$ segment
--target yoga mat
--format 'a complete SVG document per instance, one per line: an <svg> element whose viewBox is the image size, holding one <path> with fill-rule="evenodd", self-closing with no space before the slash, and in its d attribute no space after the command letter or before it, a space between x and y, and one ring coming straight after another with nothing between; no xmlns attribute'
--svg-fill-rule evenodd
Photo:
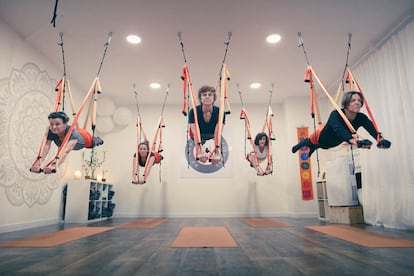
<svg viewBox="0 0 414 276"><path fill-rule="evenodd" d="M304 226L306 228L326 234L330 236L334 237L353 243L367 247L376 248L401 247L414 247L414 240L407 240L385 235L362 229L349 226L341 225L329 225L327 226Z"/></svg>
<svg viewBox="0 0 414 276"><path fill-rule="evenodd" d="M225 227L184 227L180 232L175 241L173 242L172 247L179 248L188 247L192 248L197 247L197 248L218 247L238 247L237 243L234 240L228 231Z"/></svg>
<svg viewBox="0 0 414 276"><path fill-rule="evenodd" d="M288 227L292 226L292 225L282 222L273 219L263 218L240 218L241 221L253 227Z"/></svg>
<svg viewBox="0 0 414 276"><path fill-rule="evenodd" d="M58 231L56 231L44 234L37 235L25 238L12 241L4 242L0 243L0 247L53 247L61 245L72 241L77 240L100 233L113 229L113 227L76 227Z"/></svg>
<svg viewBox="0 0 414 276"><path fill-rule="evenodd" d="M153 218L150 218L146 219L140 219L127 223L116 226L116 228L152 228L161 224L165 222L168 219Z"/></svg>

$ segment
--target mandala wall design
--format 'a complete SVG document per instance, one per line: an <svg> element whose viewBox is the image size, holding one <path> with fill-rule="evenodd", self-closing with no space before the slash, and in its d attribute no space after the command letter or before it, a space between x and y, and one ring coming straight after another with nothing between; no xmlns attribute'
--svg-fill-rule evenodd
<svg viewBox="0 0 414 276"><path fill-rule="evenodd" d="M29 169L38 153L39 146L47 128L47 117L54 103L56 80L50 78L47 71L41 71L37 64L27 63L20 69L13 69L9 78L0 80L0 184L4 189L7 199L13 206L19 206L26 204L29 208L36 204L45 205L58 187L59 174L49 175L30 173ZM56 147L49 153L49 157L56 155Z"/></svg>

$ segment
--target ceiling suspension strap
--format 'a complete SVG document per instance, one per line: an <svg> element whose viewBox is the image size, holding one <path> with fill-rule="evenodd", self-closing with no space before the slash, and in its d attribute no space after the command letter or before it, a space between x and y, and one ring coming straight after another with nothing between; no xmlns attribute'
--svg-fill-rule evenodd
<svg viewBox="0 0 414 276"><path fill-rule="evenodd" d="M312 69L304 44L304 43L301 32L298 32L299 45L297 46L302 48L306 60L307 66L307 67L304 78L304 82L308 82L310 86L310 101L311 117L313 118L314 122L314 128L316 129L315 117L315 113L316 113L318 124L322 124L322 122L319 107L317 100L315 88L313 80Z"/></svg>
<svg viewBox="0 0 414 276"><path fill-rule="evenodd" d="M252 151L255 163L256 167L256 170L261 171L263 171L259 164L259 162L256 150L254 139L252 135L250 123L247 113L244 107L243 107L240 115L240 119L244 120L245 124L245 133L247 133L247 140L249 140L249 142L252 148ZM246 152L246 150L245 150L245 154L246 158L248 157L249 153Z"/></svg>
<svg viewBox="0 0 414 276"><path fill-rule="evenodd" d="M243 120L245 120L247 114L246 113L243 100L242 97L240 88L238 83L237 82L237 87L241 103L241 107L242 107L240 115L240 119ZM246 143L247 139L251 139L251 136L248 135L246 123L245 121L245 137L244 142L245 140L244 152L244 156L247 156L246 145Z"/></svg>
<svg viewBox="0 0 414 276"><path fill-rule="evenodd" d="M65 109L65 105L64 102L65 98L66 78L66 67L64 51L63 35L63 31L59 33L60 39L60 43L57 44L61 47L62 58L63 70L63 77L59 83L57 85L55 89L58 93L59 101L55 103L58 105L62 104L62 109L61 109L64 113ZM57 106L55 106L55 111L56 111L60 108Z"/></svg>
<svg viewBox="0 0 414 276"><path fill-rule="evenodd" d="M314 88L313 82L313 78L315 78L318 83L330 101L331 103L338 112L341 117L355 138L357 138L358 137L354 128L340 108L336 102L327 90L326 87L319 77L315 71L311 65L310 67L309 61L304 45L303 39L301 33L301 32L298 33L299 39L299 47L302 47L306 58L307 64L307 70L305 76L305 82L309 82L311 83L311 87ZM314 89L312 89L312 92L313 96L312 100L315 101L316 96L314 94ZM312 109L312 114L314 114L313 110Z"/></svg>
<svg viewBox="0 0 414 276"><path fill-rule="evenodd" d="M230 114L231 110L228 101L228 81L230 80L230 76L229 72L227 68L226 61L228 50L232 33L228 32L227 40L224 44L226 45L225 50L224 56L222 62L219 74L220 86L219 111L219 115L217 125L219 130L215 134L215 149L211 157L215 161L222 160L224 165L224 161L222 158L222 141L223 123L225 114ZM227 107L228 111L226 113L225 110Z"/></svg>
<svg viewBox="0 0 414 276"><path fill-rule="evenodd" d="M346 82L347 84L347 80L346 76L349 68L349 58L351 47L351 43L352 35L353 34L349 33L348 34L347 51L345 65L344 70L342 75L342 79L341 84L342 82L342 89L344 93L345 91L344 92L345 87Z"/></svg>
<svg viewBox="0 0 414 276"><path fill-rule="evenodd" d="M132 182L138 182L140 172L139 161L139 152L138 147L140 143L141 139L141 123L140 116L137 116L136 123L136 141L135 154L133 173Z"/></svg>
<svg viewBox="0 0 414 276"><path fill-rule="evenodd" d="M369 117L372 122L377 133L377 138L376 136L377 143L380 141L381 137L381 133L369 106L368 102L361 88L356 80L353 75L348 63L351 46L351 42L352 34L348 32L347 52L345 66L344 71L342 77L342 83L341 81L343 93L344 91L346 83L347 85L348 83L349 91L356 91L360 92L363 97L364 101L363 104L364 104L367 111ZM338 88L338 92L339 94L339 90Z"/></svg>
<svg viewBox="0 0 414 276"><path fill-rule="evenodd" d="M341 117L344 121L348 128L354 136L358 137L357 136L356 131L348 119L342 111L341 108L335 101L329 93L326 88L322 81L321 81L319 77L313 69L314 68L311 68L312 74L318 82L322 89L323 90L330 101L331 103L338 112Z"/></svg>
<svg viewBox="0 0 414 276"><path fill-rule="evenodd" d="M225 103L227 92L227 83L229 76L226 64L223 64L221 74L220 88L219 109L218 120L217 124L218 130L216 133L215 138L215 147L216 147L213 155L212 158L216 160L221 160L222 158L221 148L222 138L223 124L225 112Z"/></svg>
<svg viewBox="0 0 414 276"><path fill-rule="evenodd" d="M165 126L163 122L163 118L167 100L169 92L170 86L170 84L168 84L166 89L163 103L161 111L160 120L159 125L158 123L159 135L159 142L156 148L153 149L157 152L162 152L163 150L163 141L162 128L166 127Z"/></svg>
<svg viewBox="0 0 414 276"><path fill-rule="evenodd" d="M246 140L249 140L250 145L251 145L254 156L254 158L256 162L256 164L259 164L257 154L255 149L254 138L252 137L250 121L245 108L242 97L241 91L239 88L239 84L237 84L237 86L241 102L242 107L240 115L240 119L243 120L244 120L245 130L245 157L249 156L246 150Z"/></svg>
<svg viewBox="0 0 414 276"><path fill-rule="evenodd" d="M132 182L138 182L140 170L139 165L139 157L138 159L139 153L138 148L141 141L141 136L143 135L144 136L144 140L147 140L146 134L144 130L142 125L140 112L138 102L138 93L136 90L136 85L134 82L133 86L134 90L134 94L137 112L136 125L136 140L135 153L135 157L133 167L133 173Z"/></svg>
<svg viewBox="0 0 414 276"><path fill-rule="evenodd" d="M100 64L97 75L92 83L88 92L84 98L76 116L75 116L71 125L63 140L61 145L58 149L56 155L46 166L55 165L56 169L51 172L55 173L59 165L60 156L68 141L74 129L78 124L79 117L86 105L89 99L89 107L83 128L86 129L86 126L90 112L90 108L92 107L91 119L92 123L92 138L94 135L96 124L97 95L101 93L102 90L100 85L99 76L107 50L111 40L112 32L109 32L107 41L104 45L104 53L102 58ZM92 142L92 149L91 160L93 156L94 144Z"/></svg>
<svg viewBox="0 0 414 276"><path fill-rule="evenodd" d="M382 137L382 134L376 122L372 112L370 108L367 100L361 88L358 83L354 77L352 72L350 68L348 66L347 71L347 82L348 80L350 86L353 85L355 85L357 89L356 90L362 94L364 101L364 105L377 133L377 138L376 136L377 142L378 144Z"/></svg>
<svg viewBox="0 0 414 276"><path fill-rule="evenodd" d="M98 78L100 75L100 74L103 64L104 60L106 56L106 53L111 41L112 37L112 32L109 32L108 35L107 41L104 45L104 52L98 69L97 76Z"/></svg>
<svg viewBox="0 0 414 276"><path fill-rule="evenodd" d="M203 153L200 152L201 146L201 137L199 125L198 120L197 104L196 97L194 92L190 75L189 71L186 57L184 49L184 44L182 39L181 32L177 33L180 43L184 60L184 64L182 73L181 78L183 80L184 102L182 112L184 116L188 115L187 109L188 111L187 99L189 95L192 107L194 114L194 119L195 133L190 133L192 130L187 128L187 136L194 136L194 141L196 145L195 150L196 148L196 157ZM187 97L187 88L189 92Z"/></svg>
<svg viewBox="0 0 414 276"><path fill-rule="evenodd" d="M230 74L228 70L227 71L227 66L225 66L225 62L227 57L228 49L230 43L231 35L232 37L232 32L228 32L228 35L227 40L224 44L226 45L225 52L222 63L219 76L220 76L220 81L223 77L223 70L225 70L226 84L224 94L224 98L225 106L223 106L224 110L227 115L231 114L231 109L230 104L228 100L228 94L227 83L230 79Z"/></svg>
<svg viewBox="0 0 414 276"><path fill-rule="evenodd" d="M62 107L61 109L64 113L65 111L65 101L66 93L69 98L69 101L72 113L72 116L76 116L76 111L71 90L70 83L67 77L66 70L66 66L65 55L63 37L64 36L63 32L59 32L60 39L60 43L57 44L61 47L62 58L63 70L63 76L62 78L57 85L55 89L59 95L59 99L56 103L56 105L54 111L58 111L58 106L56 106L61 104ZM78 125L75 126L78 127Z"/></svg>
<svg viewBox="0 0 414 276"><path fill-rule="evenodd" d="M273 133L273 117L274 115L272 110L270 106L269 106L266 118L267 132L268 136L268 140L267 165L271 167L273 173L272 149L272 140L275 140Z"/></svg>
<svg viewBox="0 0 414 276"><path fill-rule="evenodd" d="M184 62L185 65L184 64L183 70L181 76L182 81L183 79L183 92L184 96L183 99L183 103L182 112L184 116L187 116L189 107L188 106L188 98L187 87L189 82L188 78L189 76L188 72L185 72L185 67L187 65L187 61L185 53L184 46L181 34L181 32L178 32L177 35L179 38L179 40L183 56Z"/></svg>
<svg viewBox="0 0 414 276"><path fill-rule="evenodd" d="M41 167L42 161L42 155L45 145L47 141L47 138L49 130L49 126L47 126L45 131L40 145L36 159L33 162L31 167L33 167L37 165L39 167ZM40 173L41 172L44 170L40 169ZM29 169L30 171L32 170L30 169Z"/></svg>
<svg viewBox="0 0 414 276"><path fill-rule="evenodd" d="M139 134L137 142L137 147L141 140L148 141L147 136L142 124L141 120L141 116L138 101L138 93L136 90L136 85L134 82L133 86L134 90L135 100L137 112L137 118L136 127L139 128ZM143 137L143 139L140 138Z"/></svg>
<svg viewBox="0 0 414 276"><path fill-rule="evenodd" d="M65 112L65 103L64 101L66 92L68 93L70 101L72 111L72 115L75 116L75 110L72 96L70 88L69 82L66 77L66 66L64 52L63 36L63 32L59 32L60 39L60 43L57 44L61 47L63 66L63 76L61 80L57 84L55 88L56 95L55 99L55 103L53 108L53 112L57 112L60 111ZM42 159L41 155L43 151L45 145L47 141L48 131L49 133L49 127L46 127L46 130L43 136L36 160L32 163L32 167L37 164L41 168ZM42 169L39 170L42 172Z"/></svg>
<svg viewBox="0 0 414 276"><path fill-rule="evenodd" d="M55 29L56 24L57 12L58 4L59 0L55 0L54 10L53 13L52 18L50 22Z"/></svg>
<svg viewBox="0 0 414 276"><path fill-rule="evenodd" d="M144 167L143 179L145 183L149 175L149 170L151 165L152 166L154 164L150 164L150 158L151 153L155 154L159 154L159 153L157 150L156 152L157 140L160 137L162 137L161 132L162 134L162 128L166 126L163 125L163 119L161 115L157 124L157 128L152 141Z"/></svg>
<svg viewBox="0 0 414 276"><path fill-rule="evenodd" d="M272 110L271 105L273 90L274 85L272 82L271 88L269 91L269 99L267 113L266 111L265 123L261 131L267 133L268 138L268 142L267 165L271 167L272 171L273 171L272 149L271 141L276 140L273 130L273 118L274 114Z"/></svg>
<svg viewBox="0 0 414 276"><path fill-rule="evenodd" d="M76 116L75 116L71 125L63 140L61 145L58 149L56 155L46 166L47 167L53 164L56 166L56 170L58 168L60 156L68 141L77 123L78 123L79 117L86 105L88 101L92 97L95 95L95 91L96 83L98 82L98 78L95 78L95 79L89 91L85 97L80 107ZM55 170L51 172L55 173L57 171Z"/></svg>
<svg viewBox="0 0 414 276"><path fill-rule="evenodd" d="M252 166L254 165L258 175L266 175L266 170L261 167L259 161L258 154L255 142L255 139L252 134L250 121L246 110L243 101L241 92L238 85L237 85L241 102L242 108L240 115L240 119L245 121L245 156L248 161L252 161L248 158L249 154L253 154L255 164L251 164ZM270 106L269 106L266 114L264 123L261 131L268 136L267 155L267 168L273 170L272 165L271 148L270 141L273 134L272 125L272 119L273 113ZM248 140L252 150L251 152L247 153L246 148L246 140Z"/></svg>
<svg viewBox="0 0 414 276"><path fill-rule="evenodd" d="M155 163L161 164L162 157L158 154L163 151L162 146L163 141L162 130L165 126L163 117L169 91L170 85L168 84L165 94L163 104L161 110L161 114L157 124L155 133L152 141L149 147L148 157L146 159L144 166L142 175L144 183L145 183L149 175L150 170L152 165L154 165L150 163L150 159L151 154L154 154ZM140 175L139 156L138 145L143 141L149 142L145 133L141 119L137 97L138 92L134 91L138 115L136 124L137 128L135 156L134 163L133 174L133 178L132 183L138 183ZM161 178L161 171L160 173L160 180ZM135 83L134 88L135 90Z"/></svg>

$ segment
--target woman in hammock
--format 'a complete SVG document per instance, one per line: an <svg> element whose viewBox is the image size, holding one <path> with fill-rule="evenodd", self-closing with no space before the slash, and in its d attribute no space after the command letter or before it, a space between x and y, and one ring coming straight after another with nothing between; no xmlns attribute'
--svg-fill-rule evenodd
<svg viewBox="0 0 414 276"><path fill-rule="evenodd" d="M296 145L292 147L292 152L295 153L302 147L310 147L309 157L318 148L328 149L339 145L344 142L354 145L360 148L370 149L372 142L369 140L357 140L348 128L337 110L333 110L330 115L326 125L319 128L307 138L303 139ZM376 130L370 119L364 114L360 112L362 106L364 101L363 96L360 92L354 91L349 91L344 94L342 102L342 111L356 130L361 126L365 128L371 136L376 139L379 134L380 139L377 145L378 148L388 148L391 146L391 142L383 138Z"/></svg>
<svg viewBox="0 0 414 276"><path fill-rule="evenodd" d="M200 154L196 157L200 162L205 163L210 160L211 152L215 152L215 143L214 139L216 136L219 129L218 119L219 117L219 107L213 105L217 97L215 88L211 86L203 85L198 91L198 97L201 105L196 106L198 123L200 131L201 141L196 141L196 137L195 120L194 111L192 108L189 112L188 122L190 125L190 133L191 137L195 140L195 145L199 147L198 151ZM219 159L211 158L211 162L214 164L220 161ZM225 116L223 119L223 125L225 122Z"/></svg>
<svg viewBox="0 0 414 276"><path fill-rule="evenodd" d="M145 170L143 175L148 176L150 173L151 169L154 164L160 163L163 158L158 152L150 152L149 141L145 141L138 144L138 165L141 167L146 167L146 172ZM132 183L135 184L145 184L145 180L144 179L139 177L135 179L134 176L138 173L135 171L136 153L134 154L133 163L133 179ZM149 158L148 163L148 165L146 166L148 157Z"/></svg>
<svg viewBox="0 0 414 276"><path fill-rule="evenodd" d="M78 128L79 129L74 128L64 149L59 157L59 164L53 163L46 167L42 169L40 166L40 159L44 159L49 152L51 145L52 141L59 147L60 147L70 127L68 124L69 118L64 112L51 112L48 117L50 124L46 142L40 157L38 159L32 166L29 170L34 173L39 173L43 171L46 175L52 173L56 170L56 165L62 164L67 156L71 150L79 150L85 148L90 148L101 145L105 142L99 137L94 137L88 132L84 129Z"/></svg>
<svg viewBox="0 0 414 276"><path fill-rule="evenodd" d="M246 157L246 159L250 162L250 166L256 169L257 175L261 176L271 174L272 172L271 166L272 160L271 161L272 156L268 154L268 151L269 139L266 133L262 132L261 132L256 135L254 142L254 151L250 152ZM261 163L267 159L267 158L271 158L270 159L266 168L264 171L260 168L260 163Z"/></svg>

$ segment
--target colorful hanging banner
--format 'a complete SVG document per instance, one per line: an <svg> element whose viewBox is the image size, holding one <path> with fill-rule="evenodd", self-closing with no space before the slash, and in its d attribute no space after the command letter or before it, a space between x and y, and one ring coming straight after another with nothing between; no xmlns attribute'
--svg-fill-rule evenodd
<svg viewBox="0 0 414 276"><path fill-rule="evenodd" d="M300 172L301 183L302 193L302 200L313 200L312 174L311 171L311 161L309 155L309 147L301 147L298 152L299 156ZM298 143L303 139L308 138L308 127L297 127Z"/></svg>

